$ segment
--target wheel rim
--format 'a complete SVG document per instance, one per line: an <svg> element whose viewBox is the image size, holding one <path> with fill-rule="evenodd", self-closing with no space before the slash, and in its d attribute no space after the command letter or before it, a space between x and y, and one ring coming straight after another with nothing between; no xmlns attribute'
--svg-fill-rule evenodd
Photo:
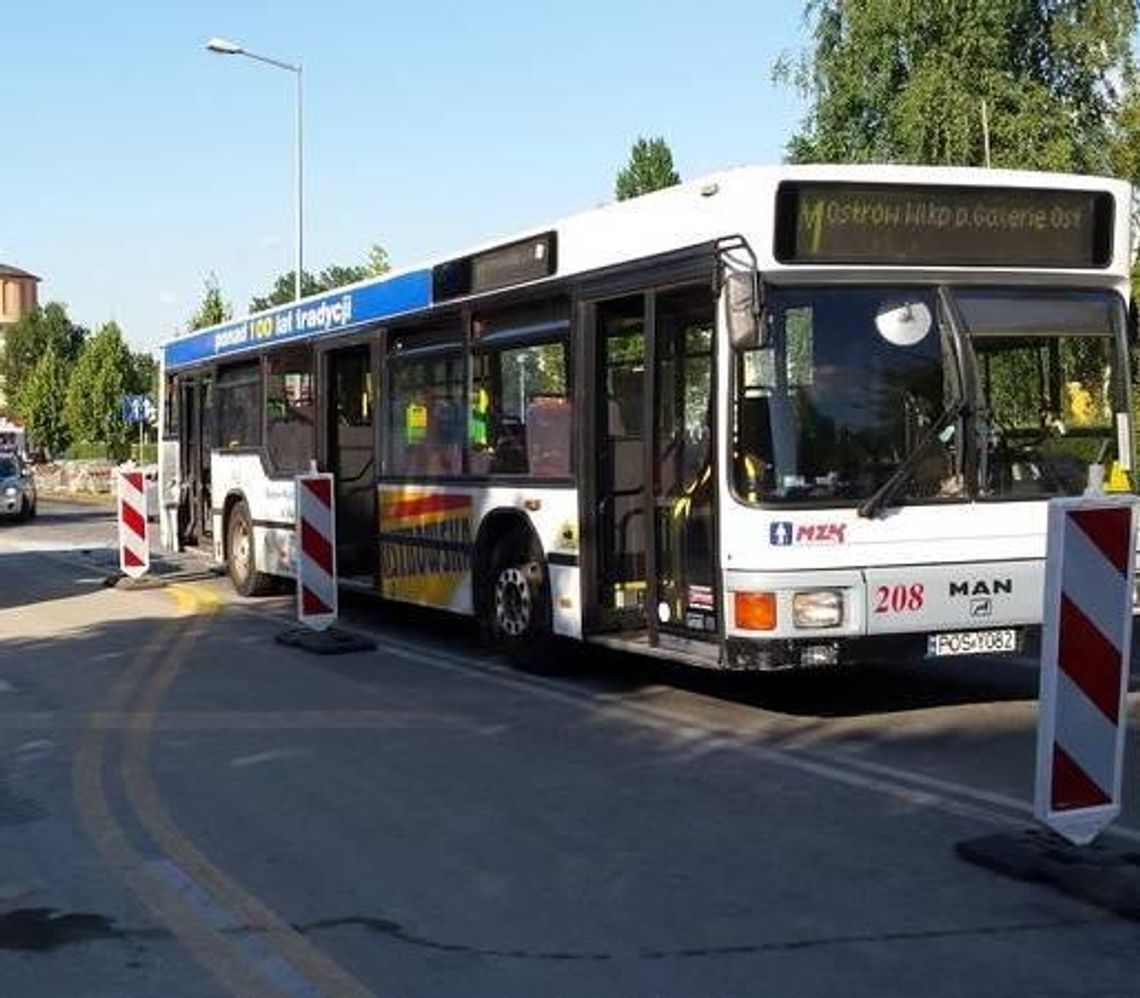
<svg viewBox="0 0 1140 998"><path fill-rule="evenodd" d="M497 580L495 588L495 616L497 627L502 634L515 639L523 635L530 629L533 612L533 605L530 586L522 567L512 566L502 571Z"/></svg>
<svg viewBox="0 0 1140 998"><path fill-rule="evenodd" d="M235 578L243 581L249 574L251 551L250 533L243 521L235 525L231 543L231 555Z"/></svg>

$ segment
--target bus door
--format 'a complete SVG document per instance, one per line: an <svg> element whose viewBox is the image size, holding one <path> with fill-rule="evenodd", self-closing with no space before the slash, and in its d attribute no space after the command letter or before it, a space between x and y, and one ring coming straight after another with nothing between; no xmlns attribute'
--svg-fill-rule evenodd
<svg viewBox="0 0 1140 998"><path fill-rule="evenodd" d="M212 536L212 520L210 494L210 465L212 422L212 384L210 375L179 377L178 384L179 425L181 429L179 453L180 458L179 527L179 545L199 546Z"/></svg>
<svg viewBox="0 0 1140 998"><path fill-rule="evenodd" d="M708 283L655 295L653 359L655 372L652 486L655 523L654 612L660 633L675 633L688 638L715 639L719 633L715 517L716 484L713 412L714 358L714 302Z"/></svg>
<svg viewBox="0 0 1140 998"><path fill-rule="evenodd" d="M591 508L586 509L587 532L594 542L587 583L588 625L596 630L645 630L654 645L667 635L713 640L717 637L717 588L713 403L715 305L708 283L593 302L595 398Z"/></svg>
<svg viewBox="0 0 1140 998"><path fill-rule="evenodd" d="M596 335L596 397L599 410L595 412L593 523L594 551L593 622L600 630L641 629L645 626L647 552L646 548L645 485L646 441L645 425L647 390L645 371L645 295L639 294L596 303L594 310Z"/></svg>
<svg viewBox="0 0 1140 998"><path fill-rule="evenodd" d="M343 577L374 580L377 568L375 400L371 348L367 343L330 351L327 357L326 425L328 429L328 468L335 475L337 552L338 573Z"/></svg>

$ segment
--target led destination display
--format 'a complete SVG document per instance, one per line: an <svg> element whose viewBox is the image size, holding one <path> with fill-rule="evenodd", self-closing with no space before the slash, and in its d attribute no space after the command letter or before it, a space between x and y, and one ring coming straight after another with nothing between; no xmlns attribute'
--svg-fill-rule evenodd
<svg viewBox="0 0 1140 998"><path fill-rule="evenodd" d="M786 182L777 189L775 258L786 264L875 264L1071 268L1102 268L1111 262L1112 250L1113 200L1108 193L1090 191L805 182Z"/></svg>

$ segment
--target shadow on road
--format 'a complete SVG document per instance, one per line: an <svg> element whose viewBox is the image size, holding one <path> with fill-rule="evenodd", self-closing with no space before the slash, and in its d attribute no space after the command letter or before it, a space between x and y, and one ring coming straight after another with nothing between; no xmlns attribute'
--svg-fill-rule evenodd
<svg viewBox="0 0 1140 998"><path fill-rule="evenodd" d="M880 663L777 673L711 672L571 642L564 648L565 672L556 681L604 695L634 695L659 685L789 715L808 717L851 717L966 704L1032 700L1037 697L1037 665L1029 659L977 659L899 664ZM384 603L376 598L358 594L342 594L341 610L347 624L379 629L395 637L467 656L488 656L473 622L429 609Z"/></svg>

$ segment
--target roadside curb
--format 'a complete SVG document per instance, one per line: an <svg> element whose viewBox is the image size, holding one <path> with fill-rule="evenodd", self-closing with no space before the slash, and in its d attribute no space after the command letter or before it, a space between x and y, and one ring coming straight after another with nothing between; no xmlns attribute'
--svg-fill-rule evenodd
<svg viewBox="0 0 1140 998"><path fill-rule="evenodd" d="M114 508L115 500L113 493L70 493L44 489L37 486L37 498L55 501L73 502L81 504L105 507L109 509Z"/></svg>
<svg viewBox="0 0 1140 998"><path fill-rule="evenodd" d="M1082 847L1072 845L1057 835L1036 829L1029 829L1018 833L999 833L956 843L955 852L964 860L1019 880L1048 884L1069 895L1128 919L1140 921L1140 851L1128 851L1098 842Z"/></svg>

